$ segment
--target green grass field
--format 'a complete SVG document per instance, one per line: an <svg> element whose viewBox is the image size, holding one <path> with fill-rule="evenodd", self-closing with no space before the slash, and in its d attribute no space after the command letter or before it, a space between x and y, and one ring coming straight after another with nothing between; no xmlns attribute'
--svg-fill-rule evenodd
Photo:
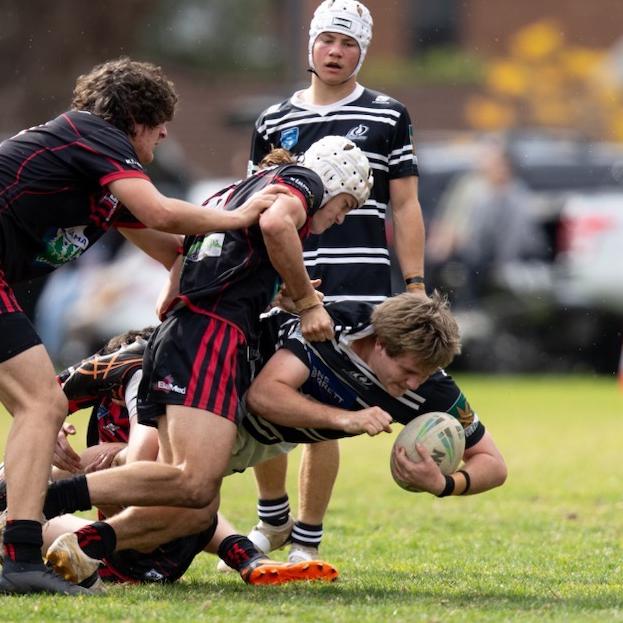
<svg viewBox="0 0 623 623"><path fill-rule="evenodd" d="M612 379L593 377L545 378L500 378L460 377L460 384L506 457L510 477L503 488L474 497L438 499L428 495L405 493L392 482L387 462L393 437L352 439L342 443L342 468L325 527L325 539L321 553L341 570L338 583L258 588L246 587L237 576L216 574L214 557L200 556L180 583L172 587L113 587L104 598L0 597L1 621L137 621L155 623L163 621L346 622L426 622L431 623L508 621L623 622L623 565L622 561L623 489L619 456L622 434L623 394ZM222 509L245 533L255 521L255 490L251 473L225 479ZM290 498L296 504L296 469L291 470ZM6 428L9 417L3 416L0 424Z"/></svg>

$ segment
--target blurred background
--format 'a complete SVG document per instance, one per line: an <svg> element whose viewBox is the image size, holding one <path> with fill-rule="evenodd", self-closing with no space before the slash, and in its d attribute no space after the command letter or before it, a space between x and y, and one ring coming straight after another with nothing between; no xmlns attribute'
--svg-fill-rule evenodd
<svg viewBox="0 0 623 623"><path fill-rule="evenodd" d="M366 0L375 21L372 43L359 82L403 101L411 114L420 170L420 197L427 226L427 284L449 294L463 332L464 352L452 369L489 372L588 372L615 376L619 365L623 319L623 8L621 0L522 0ZM0 0L0 136L5 137L57 115L68 107L75 78L99 62L122 55L159 63L175 83L182 102L150 173L162 192L199 202L227 182L245 175L253 122L262 110L307 84L308 23L319 0L100 0L94 4L74 0ZM90 353L112 334L157 322L152 308L164 277L163 270L110 234L81 260L57 272L45 282L28 282L16 292L60 367Z"/></svg>

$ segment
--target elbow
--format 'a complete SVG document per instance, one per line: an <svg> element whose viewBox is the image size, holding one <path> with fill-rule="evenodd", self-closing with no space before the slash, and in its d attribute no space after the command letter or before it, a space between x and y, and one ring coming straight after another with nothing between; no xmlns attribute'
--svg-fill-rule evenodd
<svg viewBox="0 0 623 623"><path fill-rule="evenodd" d="M496 487L502 486L506 482L508 475L508 470L506 465L503 459L500 459L497 463L495 470L493 470L493 486Z"/></svg>
<svg viewBox="0 0 623 623"><path fill-rule="evenodd" d="M157 231L177 233L178 218L174 211L170 210L162 202L154 202L146 214L142 219L143 224L147 227Z"/></svg>
<svg viewBox="0 0 623 623"><path fill-rule="evenodd" d="M252 383L246 395L246 404L249 411L255 415L261 416L263 415L262 402L262 396L263 392L261 388L261 384L256 381Z"/></svg>

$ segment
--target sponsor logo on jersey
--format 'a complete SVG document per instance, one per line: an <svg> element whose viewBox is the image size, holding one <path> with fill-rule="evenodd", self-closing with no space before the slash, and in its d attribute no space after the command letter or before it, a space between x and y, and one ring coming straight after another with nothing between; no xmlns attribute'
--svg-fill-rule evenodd
<svg viewBox="0 0 623 623"><path fill-rule="evenodd" d="M372 104L389 104L391 99L389 96L383 95L379 95L373 100Z"/></svg>
<svg viewBox="0 0 623 623"><path fill-rule="evenodd" d="M298 142L299 138L299 127L294 127L282 131L280 135L280 144L283 149L290 150Z"/></svg>
<svg viewBox="0 0 623 623"><path fill-rule="evenodd" d="M346 138L353 141L362 140L366 140L368 131L369 131L369 127L362 124L358 124L360 125L354 127L350 129L346 135Z"/></svg>
<svg viewBox="0 0 623 623"><path fill-rule="evenodd" d="M187 255L187 260L194 262L198 262L207 257L219 257L222 253L225 233L214 233L200 238L192 244Z"/></svg>
<svg viewBox="0 0 623 623"><path fill-rule="evenodd" d="M313 205L314 200L314 196L312 191L310 187L297 177L284 176L282 179L284 182L299 189L303 194L307 198L309 198L309 206Z"/></svg>
<svg viewBox="0 0 623 623"><path fill-rule="evenodd" d="M475 414L462 392L454 405L447 412L457 418L460 422L464 429L468 429L475 421Z"/></svg>
<svg viewBox="0 0 623 623"><path fill-rule="evenodd" d="M142 164L141 166L140 162L133 158L127 158L129 159L125 159L125 163L131 166L135 166L141 169L143 169Z"/></svg>
<svg viewBox="0 0 623 623"><path fill-rule="evenodd" d="M89 246L89 238L84 234L85 226L79 226L70 228L59 228L54 231L50 231L44 238L44 251L35 258L35 262L42 263L56 267L60 266L74 259L82 254Z"/></svg>
<svg viewBox="0 0 623 623"><path fill-rule="evenodd" d="M356 382L361 385L365 387L372 387L373 384L371 380L367 378L364 374L356 371L346 371L349 377L350 377Z"/></svg>
<svg viewBox="0 0 623 623"><path fill-rule="evenodd" d="M176 384L173 379L170 375L161 380L156 381L155 386L156 391L162 391L166 393L171 393L171 392L180 394L185 395L187 390L185 387L181 387Z"/></svg>

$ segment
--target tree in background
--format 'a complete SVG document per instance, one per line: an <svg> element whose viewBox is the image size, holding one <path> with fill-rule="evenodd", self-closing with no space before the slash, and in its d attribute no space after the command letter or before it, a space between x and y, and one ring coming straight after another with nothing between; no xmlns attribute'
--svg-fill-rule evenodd
<svg viewBox="0 0 623 623"><path fill-rule="evenodd" d="M623 90L616 76L606 51L566 44L561 27L553 20L542 20L519 30L510 40L508 57L492 59L487 66L484 92L469 99L465 110L467 122L474 128L485 130L501 130L520 127L535 126L577 130L588 138L623 140Z"/></svg>

